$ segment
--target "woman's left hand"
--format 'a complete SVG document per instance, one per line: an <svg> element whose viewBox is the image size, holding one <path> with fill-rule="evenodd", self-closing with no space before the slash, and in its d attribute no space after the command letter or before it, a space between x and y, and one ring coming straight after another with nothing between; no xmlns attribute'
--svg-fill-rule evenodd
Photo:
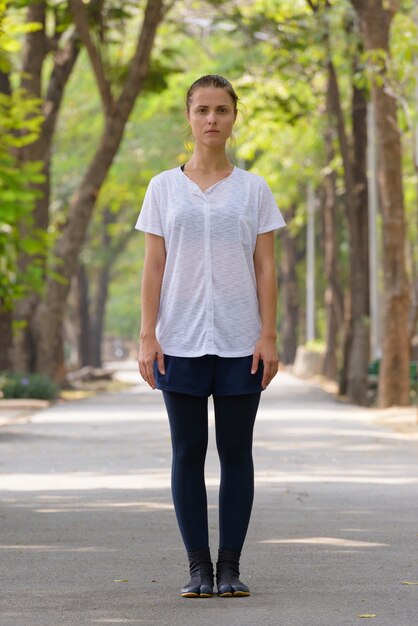
<svg viewBox="0 0 418 626"><path fill-rule="evenodd" d="M259 362L262 359L264 368L262 382L262 387L265 389L277 373L279 361L277 352L275 339L271 338L260 338L256 345L253 357L251 372L253 375L258 370Z"/></svg>

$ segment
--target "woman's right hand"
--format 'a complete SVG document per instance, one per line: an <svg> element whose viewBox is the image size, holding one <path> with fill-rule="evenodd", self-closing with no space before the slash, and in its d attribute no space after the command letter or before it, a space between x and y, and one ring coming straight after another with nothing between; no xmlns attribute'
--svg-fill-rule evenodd
<svg viewBox="0 0 418 626"><path fill-rule="evenodd" d="M156 386L153 368L154 361L157 359L159 372L163 375L165 374L164 361L162 348L156 338L145 338L140 341L140 344L138 358L139 370L142 377L149 385L154 390Z"/></svg>

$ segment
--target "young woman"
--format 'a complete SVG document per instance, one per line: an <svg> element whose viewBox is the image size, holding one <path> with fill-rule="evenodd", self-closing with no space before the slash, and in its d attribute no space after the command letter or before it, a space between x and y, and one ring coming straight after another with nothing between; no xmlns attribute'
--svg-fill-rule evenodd
<svg viewBox="0 0 418 626"><path fill-rule="evenodd" d="M253 428L262 389L266 388L279 369L276 342L276 311L277 293L274 256L274 230L286 225L267 184L262 177L239 168L230 162L226 153L226 144L236 120L238 98L231 84L219 75L206 75L195 81L187 92L186 113L195 142L192 157L183 166L164 171L150 180L136 228L145 232L146 249L142 285L142 314L138 363L141 375L152 388L162 390L170 425L173 452L172 475L172 494L179 527L188 554L191 579L182 590L182 597L209 597L213 595L213 568L209 548L207 506L204 467L208 438L208 395L213 395L217 446L221 467L219 506L220 541L216 569L217 591L221 597L249 596L249 588L239 580L239 561L251 514L254 489L252 450Z"/></svg>

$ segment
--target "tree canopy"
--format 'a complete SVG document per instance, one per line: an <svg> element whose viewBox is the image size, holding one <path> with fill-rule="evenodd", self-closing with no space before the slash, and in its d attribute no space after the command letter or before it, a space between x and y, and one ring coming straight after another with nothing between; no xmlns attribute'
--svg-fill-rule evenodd
<svg viewBox="0 0 418 626"><path fill-rule="evenodd" d="M139 288L144 239L133 229L150 177L185 162L190 156L191 142L184 113L187 88L201 75L217 73L230 79L239 96L239 113L230 147L231 158L240 166L265 176L287 221L286 232L277 237L277 265L280 290L278 317L278 349L288 364L294 360L296 347L306 342L308 189L314 191L315 277L315 336L333 362L327 371L353 400L365 403L368 363L374 358L369 349L370 318L368 224L371 174L367 159L374 140L379 152L378 272L376 278L387 330L391 319L389 263L391 244L388 238L391 211L404 216L405 229L397 234L396 245L404 251L405 285L411 299L400 306L407 321L407 344L396 355L380 335L385 375L417 358L418 274L416 59L418 55L417 18L414 2L295 0L140 2L57 0L0 2L0 253L0 302L4 315L8 310L14 320L13 361L62 378L67 354L73 364L91 358L74 338L107 335L133 344L137 341L140 313ZM384 158L385 133L391 123L400 137L399 158L400 185L396 191ZM53 353L46 353L43 318L55 309ZM389 31L373 33L368 18L378 11ZM373 140L367 128L372 102L377 116L377 136ZM392 108L390 121L381 105L385 97ZM395 392L382 403L397 402ZM38 346L31 356L28 345Z"/></svg>

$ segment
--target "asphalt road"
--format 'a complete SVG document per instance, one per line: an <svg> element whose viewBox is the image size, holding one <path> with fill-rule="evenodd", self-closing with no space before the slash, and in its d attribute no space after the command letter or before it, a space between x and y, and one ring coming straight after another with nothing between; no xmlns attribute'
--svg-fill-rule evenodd
<svg viewBox="0 0 418 626"><path fill-rule="evenodd" d="M368 620L377 626L417 626L418 614L418 436L377 423L375 412L339 403L318 388L281 372L263 396L255 427L254 446L256 489L253 513L241 562L242 579L253 591L249 598L192 600L179 597L180 588L188 579L187 561L172 507L170 488L171 448L169 430L160 392L150 390L142 383L126 392L54 406L34 413L28 423L11 423L0 428L0 561L1 567L0 626L80 626L98 624L136 624L148 626L354 626ZM217 494L219 471L211 413L210 441L206 469L212 554L217 552ZM136 371L127 369L126 376L137 379Z"/></svg>

